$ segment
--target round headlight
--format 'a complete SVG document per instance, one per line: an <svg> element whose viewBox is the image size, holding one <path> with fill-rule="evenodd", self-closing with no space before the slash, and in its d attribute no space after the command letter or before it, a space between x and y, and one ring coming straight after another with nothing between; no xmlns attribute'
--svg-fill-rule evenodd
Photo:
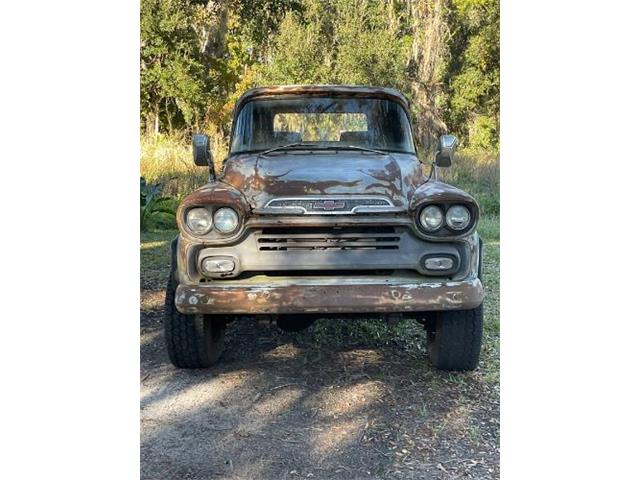
<svg viewBox="0 0 640 480"><path fill-rule="evenodd" d="M446 214L446 222L449 228L458 231L466 229L469 225L471 218L471 214L468 208L462 205L454 205L449 208Z"/></svg>
<svg viewBox="0 0 640 480"><path fill-rule="evenodd" d="M423 209L420 214L420 222L423 227L426 231L432 232L438 230L442 226L443 222L443 215L442 211L439 207L434 205L431 205L424 208Z"/></svg>
<svg viewBox="0 0 640 480"><path fill-rule="evenodd" d="M199 207L200 208L194 208L188 211L186 218L186 222L189 229L195 234L202 235L211 230L212 224L212 216L208 209Z"/></svg>
<svg viewBox="0 0 640 480"><path fill-rule="evenodd" d="M222 233L230 233L236 230L238 226L239 222L239 218L237 213L231 208L223 207L218 209L215 213L213 222L216 229Z"/></svg>

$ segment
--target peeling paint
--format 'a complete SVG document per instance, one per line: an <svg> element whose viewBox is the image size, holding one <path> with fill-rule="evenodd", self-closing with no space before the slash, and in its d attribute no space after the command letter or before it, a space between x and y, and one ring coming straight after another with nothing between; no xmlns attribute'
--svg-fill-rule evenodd
<svg viewBox="0 0 640 480"><path fill-rule="evenodd" d="M432 284L428 283L390 286L382 283L365 285L338 285L339 294L334 290L335 285L286 285L261 289L239 286L231 287L203 286L193 287L179 286L177 298L184 298L183 292L190 292L188 303L176 302L178 310L188 313L192 312L192 299L200 298L197 309L199 313L259 314L264 313L274 314L283 313L333 313L366 312L423 311L457 308L473 308L481 303L483 298L483 286L477 278L467 281Z"/></svg>

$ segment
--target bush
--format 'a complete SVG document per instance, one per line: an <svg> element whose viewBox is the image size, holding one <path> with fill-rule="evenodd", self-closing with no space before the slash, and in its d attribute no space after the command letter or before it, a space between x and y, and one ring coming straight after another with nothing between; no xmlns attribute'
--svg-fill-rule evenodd
<svg viewBox="0 0 640 480"><path fill-rule="evenodd" d="M148 184L145 178L141 176L140 181L140 226L141 230L146 231L155 228L159 228L163 229L170 228L176 228L175 219L178 202L176 198L161 196L162 184Z"/></svg>

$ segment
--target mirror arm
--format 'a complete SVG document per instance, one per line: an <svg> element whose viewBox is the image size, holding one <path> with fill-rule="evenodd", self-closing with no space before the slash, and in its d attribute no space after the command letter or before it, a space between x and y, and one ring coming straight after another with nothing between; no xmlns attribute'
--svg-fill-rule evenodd
<svg viewBox="0 0 640 480"><path fill-rule="evenodd" d="M438 182L438 168L435 161L431 163L431 167L430 172L425 183L429 182L431 179L433 175L434 178L435 176L434 181Z"/></svg>
<svg viewBox="0 0 640 480"><path fill-rule="evenodd" d="M209 172L209 177L208 182L211 183L215 181L216 179L215 171L214 166L213 157L210 150L208 150L207 153L207 161Z"/></svg>

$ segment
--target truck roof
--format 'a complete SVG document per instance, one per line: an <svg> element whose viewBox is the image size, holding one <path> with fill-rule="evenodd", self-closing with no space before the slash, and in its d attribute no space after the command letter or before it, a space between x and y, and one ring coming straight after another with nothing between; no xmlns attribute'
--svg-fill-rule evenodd
<svg viewBox="0 0 640 480"><path fill-rule="evenodd" d="M285 85L283 86L270 86L254 88L247 91L240 97L236 105L236 110L247 101L256 97L266 97L280 95L335 95L357 97L372 97L387 98L395 101L401 104L405 109L409 110L409 103L405 96L397 90L392 88L381 87L346 85Z"/></svg>

